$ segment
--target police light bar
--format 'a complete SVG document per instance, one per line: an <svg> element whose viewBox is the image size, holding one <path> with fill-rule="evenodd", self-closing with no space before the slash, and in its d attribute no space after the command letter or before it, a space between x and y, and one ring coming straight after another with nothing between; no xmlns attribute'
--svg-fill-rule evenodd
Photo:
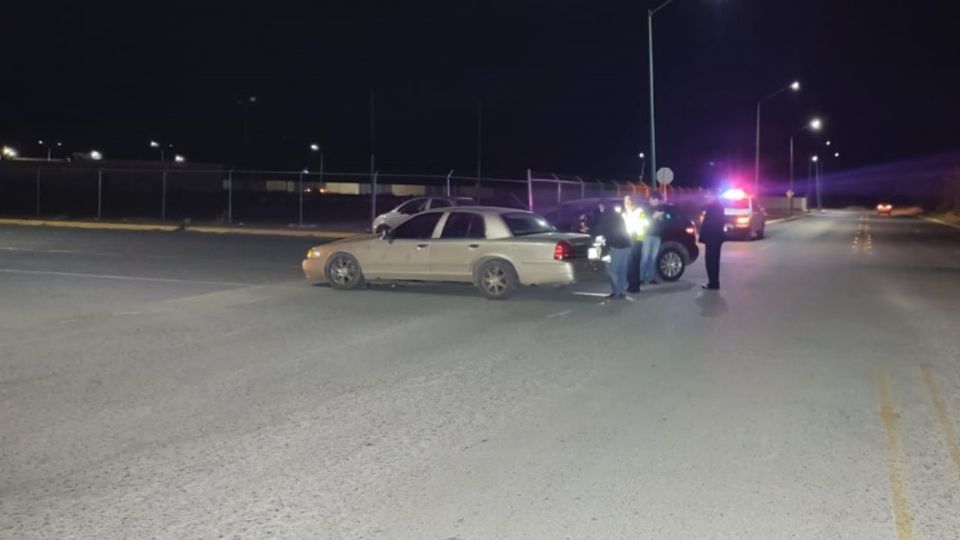
<svg viewBox="0 0 960 540"><path fill-rule="evenodd" d="M721 196L726 199L735 200L741 200L747 198L746 192L742 189L738 188L731 188L723 192Z"/></svg>

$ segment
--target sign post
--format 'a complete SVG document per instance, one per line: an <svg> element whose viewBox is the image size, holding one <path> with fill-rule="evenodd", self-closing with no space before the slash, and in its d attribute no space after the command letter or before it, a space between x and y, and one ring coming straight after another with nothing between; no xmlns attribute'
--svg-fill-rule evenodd
<svg viewBox="0 0 960 540"><path fill-rule="evenodd" d="M672 170L667 167L663 167L658 170L656 174L656 178L657 182L661 185L661 190L663 194L664 199L666 199L666 191L667 187L673 182L674 178L674 174Z"/></svg>

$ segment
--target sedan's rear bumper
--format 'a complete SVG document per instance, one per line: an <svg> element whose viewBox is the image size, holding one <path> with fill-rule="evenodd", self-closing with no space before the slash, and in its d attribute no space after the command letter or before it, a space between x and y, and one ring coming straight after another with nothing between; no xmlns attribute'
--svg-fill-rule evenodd
<svg viewBox="0 0 960 540"><path fill-rule="evenodd" d="M597 274L596 265L584 258L562 262L552 261L541 263L528 263L518 269L520 281L523 285L563 285L589 279Z"/></svg>

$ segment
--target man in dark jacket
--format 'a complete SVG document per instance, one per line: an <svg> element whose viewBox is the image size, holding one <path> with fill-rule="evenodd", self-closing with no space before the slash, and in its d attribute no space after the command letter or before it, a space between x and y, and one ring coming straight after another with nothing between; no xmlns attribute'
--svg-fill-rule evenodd
<svg viewBox="0 0 960 540"><path fill-rule="evenodd" d="M625 298L626 294L628 265L632 246L632 242L627 230L625 221L620 213L610 208L605 208L600 215L597 227L597 233L605 238L606 244L609 249L610 260L606 266L611 283L611 293L607 298Z"/></svg>
<svg viewBox="0 0 960 540"><path fill-rule="evenodd" d="M725 238L724 225L724 208L717 200L716 194L712 191L707 192L707 203L704 209L704 216L700 230L700 242L705 245L705 263L708 276L708 283L703 285L703 289L714 290L720 289L719 273L721 250L722 244Z"/></svg>

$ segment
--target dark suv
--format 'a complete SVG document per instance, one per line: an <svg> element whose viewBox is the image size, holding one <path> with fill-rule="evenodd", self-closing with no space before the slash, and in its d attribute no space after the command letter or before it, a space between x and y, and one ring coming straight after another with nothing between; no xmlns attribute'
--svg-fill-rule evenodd
<svg viewBox="0 0 960 540"><path fill-rule="evenodd" d="M657 209L665 212L666 220L661 237L662 242L657 261L657 268L662 279L666 281L676 281L682 276L687 266L695 261L699 255L699 249L696 240L696 225L694 221L682 213L678 207L668 204L662 204ZM543 214L554 226L563 231L589 232L593 235L599 216L599 204L603 203L611 211L622 203L622 199L610 199L592 198L565 202L556 208Z"/></svg>

